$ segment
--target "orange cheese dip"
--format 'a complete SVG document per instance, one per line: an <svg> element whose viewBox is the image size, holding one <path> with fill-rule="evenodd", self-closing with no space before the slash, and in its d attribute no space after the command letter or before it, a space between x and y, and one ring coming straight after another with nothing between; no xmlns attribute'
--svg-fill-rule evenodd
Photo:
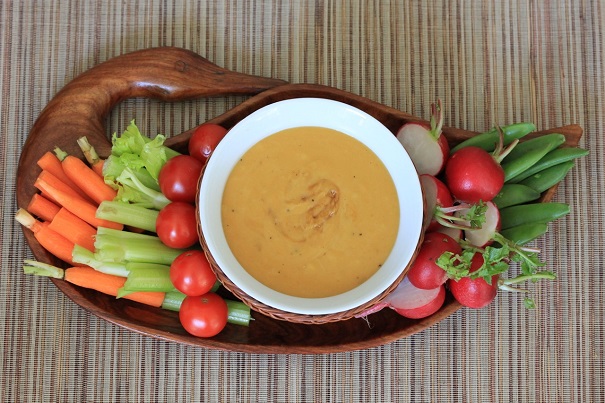
<svg viewBox="0 0 605 403"><path fill-rule="evenodd" d="M385 166L371 150L359 141L338 131L317 127L299 127L282 131L263 139L246 152L230 173L222 199L222 223L228 244L236 258L249 274L270 288L292 296L312 298L333 296L350 290L363 283L379 269L390 253L397 235L400 217L398 196L392 179Z"/></svg>

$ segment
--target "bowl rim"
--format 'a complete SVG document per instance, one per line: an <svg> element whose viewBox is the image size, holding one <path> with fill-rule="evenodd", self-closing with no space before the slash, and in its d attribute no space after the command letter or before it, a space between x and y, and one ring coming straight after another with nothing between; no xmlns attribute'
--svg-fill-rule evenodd
<svg viewBox="0 0 605 403"><path fill-rule="evenodd" d="M208 161L200 181L197 212L201 242L223 284L253 308L258 304L291 314L317 316L326 315L358 309L368 303L374 301L400 281L415 255L422 236L422 227L424 204L419 178L410 157L393 134L382 123L362 110L343 102L322 98L303 97L284 100L267 105L255 111L234 125L219 144ZM285 129L302 126L320 126L337 130L361 141L379 157L387 168L395 184L399 198L400 220L398 232L393 249L382 267L363 284L342 294L321 298L307 298L295 297L272 290L251 276L239 263L229 248L223 232L220 208L224 186L234 166L242 155L261 139Z"/></svg>

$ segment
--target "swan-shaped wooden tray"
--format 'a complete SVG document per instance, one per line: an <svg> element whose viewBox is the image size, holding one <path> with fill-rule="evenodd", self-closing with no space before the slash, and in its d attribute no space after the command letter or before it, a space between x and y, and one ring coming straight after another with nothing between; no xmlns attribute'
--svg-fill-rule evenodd
<svg viewBox="0 0 605 403"><path fill-rule="evenodd" d="M255 95L212 121L229 128L255 110L277 101L300 97L316 97L333 99L350 104L367 112L393 131L406 122L421 119L353 94L325 86L300 84L292 85L280 80L240 74L220 68L195 53L177 48L156 48L134 52L113 58L87 71L70 82L53 98L42 112L32 128L21 155L17 175L17 200L19 207L25 207L36 190L33 185L39 170L35 162L45 152L57 146L79 156L76 139L85 134L103 157L109 154L111 145L106 133L105 118L112 108L127 98L142 97L172 102L204 97L240 94ZM370 326L364 319L354 319L319 325L298 324L272 319L257 313L253 314L254 320L249 327L230 325L216 337L206 339L189 336L180 325L177 313L148 307L123 299L119 300L94 291L77 287L61 280L52 280L57 287L77 304L99 317L130 330L157 338L206 348L257 353L327 353L370 348L412 335L444 319L459 309L460 305L449 295L440 311L430 317L420 320L405 319L388 308L369 316ZM24 235L36 259L54 265L64 265L41 247L27 229ZM579 126L571 125L542 132L559 132L565 135L569 146L577 146L583 132ZM185 153L192 130L170 138L166 144ZM460 129L445 128L444 133L452 145L476 134ZM542 201L550 200L557 190L553 188L544 193Z"/></svg>

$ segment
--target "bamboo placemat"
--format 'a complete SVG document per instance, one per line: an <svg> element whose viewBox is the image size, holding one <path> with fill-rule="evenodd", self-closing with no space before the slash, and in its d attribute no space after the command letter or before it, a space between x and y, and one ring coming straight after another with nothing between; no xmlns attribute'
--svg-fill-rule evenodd
<svg viewBox="0 0 605 403"><path fill-rule="evenodd" d="M604 170L605 95L604 64L605 7L599 0L513 1L247 1L15 1L0 1L0 179L1 243L0 298L0 402L215 402L315 401L514 402L597 402L605 400L603 271L605 187ZM526 311L519 295L501 294L490 307L479 311L463 310L415 336L367 350L323 355L256 355L205 350L169 343L131 333L88 314L61 294L48 280L24 276L21 271L22 259L32 257L13 218L15 210L15 174L20 151L36 116L59 89L78 74L111 57L134 50L165 45L188 48L231 70L289 80L335 86L426 118L430 103L439 97L444 101L447 125L481 131L495 125L531 120L541 129L577 122L586 129L582 143L592 154L579 162L560 188L555 200L571 203L573 211L536 243L559 280L535 285L538 310ZM121 131L133 117L146 133L177 134L240 103L240 97L169 104L139 100L125 101L108 119L109 132Z"/></svg>

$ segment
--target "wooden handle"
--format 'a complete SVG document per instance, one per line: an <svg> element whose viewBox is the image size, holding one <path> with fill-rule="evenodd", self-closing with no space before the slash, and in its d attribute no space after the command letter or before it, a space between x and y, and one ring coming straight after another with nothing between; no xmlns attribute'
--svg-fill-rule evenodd
<svg viewBox="0 0 605 403"><path fill-rule="evenodd" d="M77 77L58 92L41 113L31 130L20 159L18 173L32 170L38 158L45 152L59 146L67 151L78 151L75 139L85 135L103 157L109 154L110 146L105 127L105 118L114 106L125 99L137 97L151 98L171 102L204 97L239 94L252 95L285 83L281 80L260 77L229 71L214 64L194 52L174 47L163 47L142 50L118 56L96 66ZM35 191L20 180L24 176L18 174L18 201L21 206Z"/></svg>

